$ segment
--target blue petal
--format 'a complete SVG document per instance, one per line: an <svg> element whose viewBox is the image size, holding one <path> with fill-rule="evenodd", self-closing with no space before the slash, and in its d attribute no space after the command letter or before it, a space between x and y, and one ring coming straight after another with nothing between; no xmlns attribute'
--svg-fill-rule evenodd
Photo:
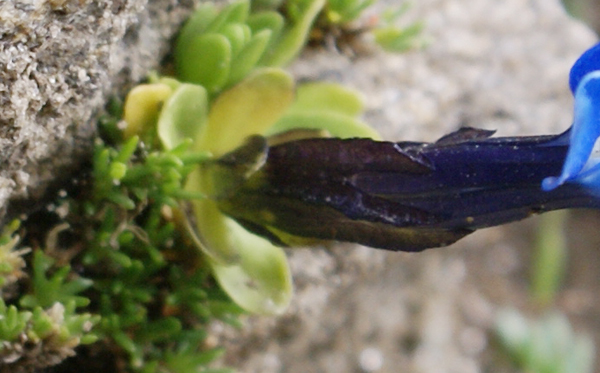
<svg viewBox="0 0 600 373"><path fill-rule="evenodd" d="M571 69L570 73L569 82L570 87L572 92L575 94L581 80L589 73L595 71L600 70L600 42L586 51L582 55L575 63Z"/></svg>
<svg viewBox="0 0 600 373"><path fill-rule="evenodd" d="M577 177L576 182L581 185L587 188L589 192L591 192L595 197L600 197L600 164L596 164L595 166L582 173Z"/></svg>
<svg viewBox="0 0 600 373"><path fill-rule="evenodd" d="M600 70L589 73L582 78L575 92L575 98L574 121L571 131L570 138L570 145L560 177L550 177L543 180L542 187L543 190L548 191L553 189L568 181L577 181L579 174L593 166L594 160L589 159L597 139L600 135Z"/></svg>

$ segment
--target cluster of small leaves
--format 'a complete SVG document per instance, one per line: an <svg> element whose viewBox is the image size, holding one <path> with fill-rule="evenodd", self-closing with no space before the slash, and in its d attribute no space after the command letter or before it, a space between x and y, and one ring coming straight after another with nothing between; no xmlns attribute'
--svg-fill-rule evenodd
<svg viewBox="0 0 600 373"><path fill-rule="evenodd" d="M91 308L102 317L96 332L111 340L128 354L130 370L146 372L197 372L220 355L221 349L203 345L206 334L203 326L215 317L234 323L240 311L215 285L210 276L207 265L201 259L197 250L177 228L180 201L204 196L182 190L185 177L205 155L187 152L188 141L169 151L153 150L152 144L147 145L134 136L122 144L109 145L98 140L93 158L93 193L86 202L72 206L74 218L82 215L86 217L85 224L69 223L82 230L82 236L91 238L81 256L81 263L93 273L93 284L89 293L92 300Z"/></svg>
<svg viewBox="0 0 600 373"><path fill-rule="evenodd" d="M532 321L528 320L517 311L512 309L505 309L498 316L497 332L501 342L514 362L522 371L544 373L590 373L594 371L594 361L595 349L593 341L588 335L574 333L568 320L563 314L556 312L549 313L545 317Z"/></svg>
<svg viewBox="0 0 600 373"><path fill-rule="evenodd" d="M181 201L203 196L183 190L182 184L188 172L207 155L185 151L190 144L186 141L169 151L159 151L133 137L125 142L110 142L121 137L117 130L118 118L101 121L105 139L97 141L93 155L91 177L81 181L84 186L91 182L91 187L73 195L63 195L51 210L62 211L55 226L47 234L45 243L34 249L27 275L23 256L29 249L14 249L19 239L13 234L19 225L12 223L0 239L0 254L3 258L0 279L6 287L20 280L30 290L19 298L12 299L4 294L0 303L0 365L10 370L34 370L57 364L67 357L75 355L76 346L92 343L99 339L122 350L117 356L127 360L119 365L130 371L157 372L225 372L230 370L209 370L204 368L222 353L222 349L204 342L207 336L205 325L216 318L236 325L237 316L241 311L215 284L206 263L202 261L197 250L176 227ZM32 344L41 346L31 349Z"/></svg>
<svg viewBox="0 0 600 373"><path fill-rule="evenodd" d="M16 246L20 240L19 236L14 234L20 224L19 220L15 220L4 228L4 232L0 238L0 288L8 286L14 283L25 274L22 271L25 266L23 255L29 252L29 249L16 249Z"/></svg>
<svg viewBox="0 0 600 373"><path fill-rule="evenodd" d="M541 216L537 237L537 247L532 265L531 300L537 307L547 309L545 315L529 321L519 310L512 308L501 310L497 316L496 325L496 332L503 350L512 362L522 371L545 373L590 373L594 371L595 349L594 341L586 334L574 331L571 326L567 317L560 311L552 309L564 276L566 266L567 250L564 234L564 224L566 215L563 210Z"/></svg>
<svg viewBox="0 0 600 373"><path fill-rule="evenodd" d="M310 1L290 1L288 6L299 6L298 16L291 20L286 21L281 13L274 10L264 10L250 13L250 1L238 1L220 10L212 4L203 4L186 23L178 36L175 52L175 62L178 79L201 85L212 95L238 82L245 77L257 66L281 66L290 62L305 44L312 23L322 7L324 0L312 0Z"/></svg>
<svg viewBox="0 0 600 373"><path fill-rule="evenodd" d="M206 154L189 154L186 149L191 145L189 140L168 151L153 151L140 157L136 161L132 156L140 144L138 136L134 136L128 140L118 149L105 145L102 141L98 141L95 148L93 169L94 187L93 199L87 204L88 214L95 214L94 207L98 205L100 201L105 200L112 202L126 210L132 210L150 201L156 204L169 206L174 208L178 206L178 201L183 199L200 198L205 196L183 191L182 183L186 176L198 162L206 159Z"/></svg>
<svg viewBox="0 0 600 373"><path fill-rule="evenodd" d="M203 4L187 22L178 37L175 53L175 62L178 79L201 85L213 95L243 79L256 67L279 67L287 65L295 58L314 32L313 27L333 33L337 37L352 32L355 22L361 15L365 9L373 4L375 0L289 0L284 2L278 1L254 1L251 6L250 1L239 1L219 10L212 4ZM395 22L409 7L403 6L397 9L389 10L375 25L369 25L368 30L372 31L376 42L388 51L401 52L419 45L418 37L423 27L422 23L415 22L404 28L396 27Z"/></svg>
<svg viewBox="0 0 600 373"><path fill-rule="evenodd" d="M317 28L320 32L313 32L311 36L324 39L334 37L334 43L338 48L343 47L343 43L351 43L353 38L364 33L371 33L375 42L386 51L397 53L420 47L425 44L421 36L425 24L420 21L415 21L404 26L399 26L400 20L410 7L409 3L405 2L398 7L391 8L376 17L371 17L365 21L361 19L366 9L375 4L376 0L327 0L322 12L317 21Z"/></svg>
<svg viewBox="0 0 600 373"><path fill-rule="evenodd" d="M13 233L20 226L17 220L8 225L0 240L3 244L0 251L3 255L3 269L0 277L3 288L3 295L0 299L0 368L0 372L11 368L13 363L23 370L39 369L53 364L75 354L74 348L80 345L91 344L97 340L96 334L90 331L100 318L87 312L80 312L76 309L89 304L89 299L76 295L91 285L91 281L76 276L72 279L66 278L70 271L70 266L62 267L53 273L49 273L55 261L40 250L35 251L32 264L33 275L30 281L31 292L22 296L20 299L6 294L5 288L26 277L23 271L25 263L22 257L29 249L13 250L20 238ZM7 304L10 299L13 303Z"/></svg>
<svg viewBox="0 0 600 373"><path fill-rule="evenodd" d="M290 130L309 129L339 137L379 137L374 131L358 118L364 109L362 99L357 93L332 83L309 83L296 87L291 75L279 67L289 62L307 42L313 24L325 5L325 0L296 0L286 2L284 11L270 8L253 8L249 1L238 1L219 9L210 3L201 5L186 23L178 36L174 55L175 77L151 76L148 83L139 85L130 91L124 103L124 138L157 138L164 149L163 154L178 150L191 139L190 151L209 153L216 158L236 148L250 135L262 134L269 136ZM291 274L284 251L228 220L212 199L226 188L212 177L209 165L191 174L184 187L188 193L205 194L208 198L195 200L189 213L184 215L191 232L198 247L210 260L209 264L218 283L238 305L253 313L272 314L283 312L289 303L292 293ZM119 178L122 166L117 163L115 174ZM111 200L126 200L111 193ZM106 166L105 173L112 174L111 166ZM106 190L115 189L114 185L106 185ZM183 152L177 156L182 159L187 153ZM118 180L122 184L127 177Z"/></svg>
<svg viewBox="0 0 600 373"><path fill-rule="evenodd" d="M86 313L80 313L76 310L77 306L74 301L63 303L57 302L52 306L45 309L39 306L29 309L23 306L19 307L12 305L8 306L0 299L0 361L0 366L4 365L7 369L11 369L12 362L21 369L38 369L55 364L65 358L76 354L74 350L79 345L91 344L97 340L97 335L89 330L99 321L99 317ZM38 346L36 349L31 346Z"/></svg>
<svg viewBox="0 0 600 373"><path fill-rule="evenodd" d="M426 44L421 36L425 24L421 21L415 21L409 24L405 27L397 27L395 24L409 8L406 4L396 9L391 9L385 12L381 18L381 25L373 30L373 34L376 42L386 50L393 52L403 52Z"/></svg>

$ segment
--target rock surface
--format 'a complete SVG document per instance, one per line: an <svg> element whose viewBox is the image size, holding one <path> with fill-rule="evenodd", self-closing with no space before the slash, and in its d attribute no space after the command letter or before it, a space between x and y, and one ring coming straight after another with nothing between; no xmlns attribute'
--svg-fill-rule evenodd
<svg viewBox="0 0 600 373"><path fill-rule="evenodd" d="M448 248L428 251L419 254L391 253L342 245L332 249L290 250L289 254L295 274L296 296L288 313L279 319L252 318L249 322L252 327L233 337L226 363L233 364L242 372L416 372L439 373L450 372L511 371L494 359L488 347L493 344L490 332L497 310L506 305L523 306L527 304L528 275L526 265L532 245L535 219L514 225L480 231ZM292 68L297 77L308 80L323 79L344 83L365 93L368 110L366 120L380 130L386 139L431 141L462 126L471 126L497 130L499 136L557 133L569 127L572 115L572 101L568 86L568 71L577 57L596 40L591 31L567 15L557 0L508 0L500 3L493 0L421 0L413 4L407 16L425 21L424 37L430 40L427 48L400 55L379 54L349 58L333 51L319 50L307 52Z"/></svg>
<svg viewBox="0 0 600 373"><path fill-rule="evenodd" d="M35 200L41 196L49 184L75 168L90 152L95 126L96 115L104 106L110 96L119 93L145 77L152 68L156 68L169 47L169 41L198 0L34 0L0 1L0 128L0 218L4 217L8 208L16 215L22 206L14 200Z"/></svg>

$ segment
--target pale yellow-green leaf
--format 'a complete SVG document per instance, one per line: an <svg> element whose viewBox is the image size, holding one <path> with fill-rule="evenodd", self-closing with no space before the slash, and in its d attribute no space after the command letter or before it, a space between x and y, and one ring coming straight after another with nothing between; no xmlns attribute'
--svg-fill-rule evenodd
<svg viewBox="0 0 600 373"><path fill-rule="evenodd" d="M288 306L292 296L293 290L290 271L285 253L282 249L274 246L264 239L249 233L232 221L236 226L230 227L229 234L237 236L243 243L239 248L239 263L232 265L228 265L212 262L213 273L221 286L234 301L243 308L256 314L281 314Z"/></svg>
<svg viewBox="0 0 600 373"><path fill-rule="evenodd" d="M194 139L197 137L203 125L206 123L208 111L208 98L206 90L201 85L189 84L184 83L177 88L165 103L158 120L157 129L158 135L164 148L169 150L175 147L187 138Z"/></svg>
<svg viewBox="0 0 600 373"><path fill-rule="evenodd" d="M379 140L380 136L377 132L366 124L352 117L334 112L323 110L319 111L315 110L310 112L290 111L264 134L271 135L295 129L321 129L325 130L334 137L347 138L357 137L368 138Z"/></svg>
<svg viewBox="0 0 600 373"><path fill-rule="evenodd" d="M222 214L214 201L207 199L193 201L194 222L198 228L189 227L197 246L208 256L215 276L220 285L231 298L239 305L250 312L262 314L277 314L283 312L289 303L293 291L290 271L284 251L262 238L248 232L233 220ZM198 172L193 172L189 179L187 189L201 188L202 181Z"/></svg>
<svg viewBox="0 0 600 373"><path fill-rule="evenodd" d="M364 110L364 104L362 95L359 92L335 83L325 82L312 82L299 85L296 94L296 99L290 110L299 111L326 110L350 116L356 116L361 114Z"/></svg>
<svg viewBox="0 0 600 373"><path fill-rule="evenodd" d="M129 138L135 135L138 135L155 126L160 111L164 103L172 93L172 89L168 85L160 83L154 84L144 84L134 87L128 94L125 101L123 111L123 118L127 124L127 126L124 131L124 137Z"/></svg>
<svg viewBox="0 0 600 373"><path fill-rule="evenodd" d="M195 149L201 151L209 151L216 156L220 155L239 146L249 135L262 133L278 120L293 101L294 93L294 83L292 77L286 72L280 69L272 68L264 68L257 71L236 85L219 95L212 105L207 124L196 142Z"/></svg>
<svg viewBox="0 0 600 373"><path fill-rule="evenodd" d="M214 202L208 199L192 200L195 228L192 225L189 230L197 246L208 256L215 262L226 265L234 265L239 262L239 248L245 244L230 234L231 225ZM192 173L188 178L188 184L186 189L193 191L201 191L201 189L197 189L197 176Z"/></svg>
<svg viewBox="0 0 600 373"><path fill-rule="evenodd" d="M176 79L171 77L160 77L157 82L160 83L168 85L172 90L173 91L175 91L182 83Z"/></svg>

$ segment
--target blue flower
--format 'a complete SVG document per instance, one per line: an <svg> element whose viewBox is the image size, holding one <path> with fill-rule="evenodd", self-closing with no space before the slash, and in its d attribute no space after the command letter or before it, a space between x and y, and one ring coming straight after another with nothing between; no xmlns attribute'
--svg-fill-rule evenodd
<svg viewBox="0 0 600 373"><path fill-rule="evenodd" d="M540 192L540 185L547 176L559 173L569 148L568 135L492 138L493 131L464 128L431 143L378 141L367 139L312 138L281 143L269 146L267 139L255 135L243 146L208 165L214 178L214 184L232 186L217 202L220 209L249 230L269 239L276 244L286 246L327 241L347 241L389 250L416 251L450 244L478 229L523 219L534 214L557 209L581 207L600 207L600 200L577 184L566 184L546 192ZM260 167L252 167L255 156L248 155L262 153ZM251 167L252 172L240 179L237 175Z"/></svg>
<svg viewBox="0 0 600 373"><path fill-rule="evenodd" d="M574 123L568 131L560 135L494 138L491 131L472 128L463 128L432 143L375 141L371 139L312 138L281 142L259 136L251 137L244 145L204 166L214 185L219 185L228 192L218 197L216 203L221 211L251 231L283 246L332 241L347 241L389 250L416 251L450 244L478 229L507 223L548 211L567 208L600 208L600 155L595 154L596 141L600 136L600 44L585 52L570 71L570 85L575 97Z"/></svg>
<svg viewBox="0 0 600 373"><path fill-rule="evenodd" d="M596 144L600 134L600 43L585 52L576 62L570 71L570 86L575 98L573 125L568 132L569 140L569 146L565 161L560 175L556 177L546 177L542 183L542 190L550 191L566 183L576 183L588 188L591 193L600 195L600 157Z"/></svg>

